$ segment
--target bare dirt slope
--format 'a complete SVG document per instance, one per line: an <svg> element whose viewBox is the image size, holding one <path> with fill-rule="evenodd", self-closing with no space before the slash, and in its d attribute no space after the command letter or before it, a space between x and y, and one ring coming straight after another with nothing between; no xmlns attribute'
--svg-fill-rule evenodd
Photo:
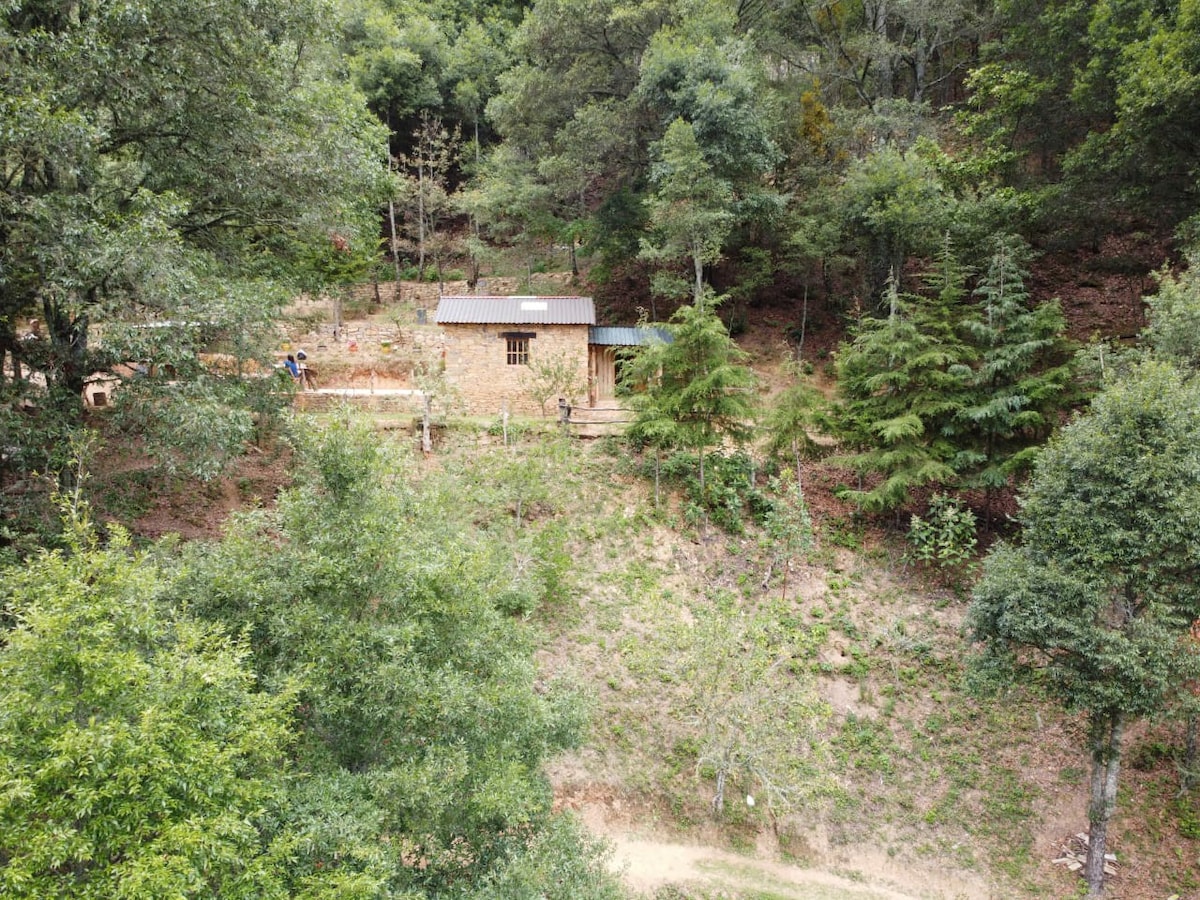
<svg viewBox="0 0 1200 900"><path fill-rule="evenodd" d="M814 500L819 534L813 549L772 565L770 544L756 528L743 535L687 527L677 495L656 513L649 482L591 447L562 476L564 517L572 520L575 600L539 614L548 639L539 659L545 673L579 682L594 697L595 717L589 742L557 762L550 772L559 807L576 811L596 832L612 839L631 886L643 890L677 889L695 897L819 896L808 891L864 889L921 898L1031 898L1072 896L1081 882L1058 860L1073 835L1086 829L1086 759L1082 721L1019 694L982 700L967 689L962 628L966 583L944 583L908 565L893 537L858 526L830 496ZM760 795L754 807L733 800L720 817L712 815L713 771L697 761L704 749L694 693L674 676L686 641L679 637L716 607L730 605L746 618L767 617L805 635L812 653L796 670L796 679L811 679L822 705L827 788L790 808L765 809L755 778L735 778L731 795ZM1200 885L1200 846L1172 802L1177 779L1168 748L1182 744L1178 730L1164 725L1131 734L1123 797L1112 837L1118 863L1109 896L1129 900L1192 896ZM831 474L811 472L809 493L826 490Z"/></svg>

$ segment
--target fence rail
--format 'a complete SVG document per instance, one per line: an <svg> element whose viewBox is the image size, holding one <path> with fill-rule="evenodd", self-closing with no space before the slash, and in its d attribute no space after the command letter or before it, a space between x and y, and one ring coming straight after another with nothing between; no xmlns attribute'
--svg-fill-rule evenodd
<svg viewBox="0 0 1200 900"><path fill-rule="evenodd" d="M619 406L574 407L564 400L560 400L558 406L558 420L564 429L574 426L628 425L632 422L633 418L614 418L604 414L613 414L625 416L630 416L634 410ZM591 416L588 418L578 418L579 415Z"/></svg>

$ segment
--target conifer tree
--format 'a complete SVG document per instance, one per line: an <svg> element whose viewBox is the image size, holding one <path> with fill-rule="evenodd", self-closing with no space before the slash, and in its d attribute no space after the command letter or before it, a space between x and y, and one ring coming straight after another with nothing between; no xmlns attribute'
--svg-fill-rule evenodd
<svg viewBox="0 0 1200 900"><path fill-rule="evenodd" d="M755 404L753 372L745 365L746 354L736 345L715 310L721 299L705 289L696 304L681 306L668 325L673 341L655 344L639 353L629 371L629 376L646 384L645 390L632 396L636 412L631 434L655 436L656 446L666 447L661 441L698 453L700 488L704 490L706 451L727 436L739 441L748 437Z"/></svg>
<svg viewBox="0 0 1200 900"><path fill-rule="evenodd" d="M884 294L889 315L881 319L865 317L855 330L853 340L838 352L839 401L833 415L833 429L850 452L835 459L861 475L882 475L881 483L848 491L844 494L871 513L894 509L907 501L911 490L924 484L954 481L957 474L953 464L956 451L951 424L963 406L970 377L971 349L958 337L954 326L955 300L962 289L964 273L956 266L944 270L936 298L899 294L893 280Z"/></svg>
<svg viewBox="0 0 1200 900"><path fill-rule="evenodd" d="M971 316L964 321L965 334L980 356L973 377L973 395L967 406L956 415L962 447L955 465L971 484L985 488L990 499L993 490L1006 486L1011 476L1028 468L1034 455L1053 424L1052 415L1066 399L1070 376L1063 315L1057 300L1032 306L1025 284L1026 274L1023 263L1028 251L1019 242L1002 240L974 294L981 300Z"/></svg>

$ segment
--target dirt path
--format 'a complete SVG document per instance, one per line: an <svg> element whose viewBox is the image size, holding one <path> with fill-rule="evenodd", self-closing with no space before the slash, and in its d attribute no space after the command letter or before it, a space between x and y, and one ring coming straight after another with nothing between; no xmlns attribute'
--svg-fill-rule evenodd
<svg viewBox="0 0 1200 900"><path fill-rule="evenodd" d="M917 900L917 895L827 872L746 857L709 847L672 844L621 837L611 837L614 847L613 866L630 888L647 893L669 884L702 886L706 889L726 891L739 895L768 892L770 897L782 900Z"/></svg>
<svg viewBox="0 0 1200 900"><path fill-rule="evenodd" d="M778 862L770 850L761 846L756 855L743 855L700 843L689 844L660 839L653 829L645 830L626 809L615 813L610 803L596 801L569 804L589 830L607 840L614 847L611 865L628 887L647 896L666 885L700 888L721 897L740 898L768 897L772 900L987 900L993 895L984 879L974 873L889 856L886 852L872 847L841 847L838 852L819 852L814 867Z"/></svg>

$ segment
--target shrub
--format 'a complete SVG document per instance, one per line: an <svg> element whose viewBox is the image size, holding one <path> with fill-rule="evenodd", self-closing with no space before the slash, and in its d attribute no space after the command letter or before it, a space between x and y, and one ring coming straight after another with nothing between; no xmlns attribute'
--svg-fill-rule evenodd
<svg viewBox="0 0 1200 900"><path fill-rule="evenodd" d="M688 498L686 515L689 521L698 523L706 513L713 524L732 534L741 534L744 530L744 521L748 519L758 524L764 523L774 507L773 500L754 485L755 463L747 453L739 450L729 454L714 452L706 455L706 476L703 492L697 477L697 460L694 454L678 452L667 458L662 465L662 475L682 486Z"/></svg>
<svg viewBox="0 0 1200 900"><path fill-rule="evenodd" d="M913 514L908 535L908 539L913 548L913 557L923 563L944 568L963 564L973 556L976 546L976 519L974 513L964 505L960 499L937 493L931 499L926 519Z"/></svg>

